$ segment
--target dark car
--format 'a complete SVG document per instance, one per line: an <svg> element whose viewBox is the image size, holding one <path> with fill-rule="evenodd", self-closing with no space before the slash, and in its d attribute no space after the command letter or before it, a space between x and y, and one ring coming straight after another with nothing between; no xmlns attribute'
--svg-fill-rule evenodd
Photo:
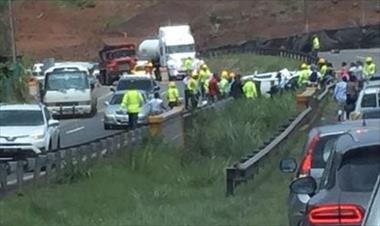
<svg viewBox="0 0 380 226"><path fill-rule="evenodd" d="M365 217L362 223L362 226L380 226L380 174L379 176L376 183L372 193L371 198L368 205Z"/></svg>
<svg viewBox="0 0 380 226"><path fill-rule="evenodd" d="M356 120L358 121L346 121L341 123L330 125L322 126L314 128L309 132L307 140L302 151L302 160L299 165L298 169L296 173L295 179L309 176L314 178L318 184L323 174L329 156L335 147L335 143L339 136L345 133L352 128L361 127L364 121ZM308 194L296 194L290 191L288 203L288 213L289 225L298 225L303 218L305 208L310 197ZM284 159L281 164L281 166L285 166L287 161L295 162L295 159ZM380 121L374 120L367 120L366 123L375 123ZM292 164L296 166L296 163Z"/></svg>
<svg viewBox="0 0 380 226"><path fill-rule="evenodd" d="M325 168L324 173L318 186L316 180L312 177L308 176L299 178L292 182L290 186L293 193L300 194L306 194L311 196L304 211L303 219L298 225L306 226L311 225L315 226L324 225L360 225L363 220L365 211L378 175L380 172L380 124L368 124L358 128L353 129L340 136L336 142L334 150L330 155Z"/></svg>
<svg viewBox="0 0 380 226"><path fill-rule="evenodd" d="M115 84L116 88L110 88L114 91L119 91L128 90L132 88L139 90L145 91L147 94L149 99L156 91L157 93L160 89L158 83L154 80L150 78L143 76L124 75L126 76L122 76Z"/></svg>

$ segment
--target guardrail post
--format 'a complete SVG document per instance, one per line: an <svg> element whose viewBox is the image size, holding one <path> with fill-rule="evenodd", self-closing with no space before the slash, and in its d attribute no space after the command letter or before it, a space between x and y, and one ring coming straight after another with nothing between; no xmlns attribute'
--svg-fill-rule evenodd
<svg viewBox="0 0 380 226"><path fill-rule="evenodd" d="M18 188L20 189L23 183L24 169L24 162L22 160L18 160L17 163L16 171L17 181Z"/></svg>
<svg viewBox="0 0 380 226"><path fill-rule="evenodd" d="M53 166L55 162L54 161L55 154L53 153L49 153L47 154L46 165L46 179L47 183L50 183L52 178L53 178L53 176L52 172Z"/></svg>
<svg viewBox="0 0 380 226"><path fill-rule="evenodd" d="M114 139L113 137L110 137L106 138L108 149L108 153L112 155L115 151Z"/></svg>
<svg viewBox="0 0 380 226"><path fill-rule="evenodd" d="M6 190L7 186L7 168L5 163L0 163L0 190Z"/></svg>
<svg viewBox="0 0 380 226"><path fill-rule="evenodd" d="M129 139L128 135L130 135L126 132L122 134L122 143L123 147L127 147L129 144Z"/></svg>
<svg viewBox="0 0 380 226"><path fill-rule="evenodd" d="M33 171L33 175L34 183L36 183L37 184L39 180L41 170L42 166L42 161L44 160L40 157L42 156L37 156L35 160L34 170Z"/></svg>
<svg viewBox="0 0 380 226"><path fill-rule="evenodd" d="M61 175L62 171L62 161L64 150L60 150L56 152L55 153L56 172L58 178Z"/></svg>
<svg viewBox="0 0 380 226"><path fill-rule="evenodd" d="M91 159L95 159L98 158L98 150L100 149L99 147L100 143L99 142L95 142L90 144L91 156L90 154Z"/></svg>
<svg viewBox="0 0 380 226"><path fill-rule="evenodd" d="M236 168L232 167L226 169L226 196L234 195L235 186Z"/></svg>

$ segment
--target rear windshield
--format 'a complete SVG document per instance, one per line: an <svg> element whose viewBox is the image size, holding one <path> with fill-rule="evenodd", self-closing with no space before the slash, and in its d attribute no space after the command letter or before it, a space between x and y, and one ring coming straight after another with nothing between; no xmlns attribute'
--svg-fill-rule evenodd
<svg viewBox="0 0 380 226"><path fill-rule="evenodd" d="M146 79L148 80L137 80L129 79L127 80L119 80L117 87L117 90L127 90L132 89L145 90L149 91L153 89L153 81Z"/></svg>
<svg viewBox="0 0 380 226"><path fill-rule="evenodd" d="M325 166L330 154L334 149L336 141L339 136L340 135L330 135L332 136L328 136L322 137L318 143L316 148L313 153L313 157L312 168L325 168Z"/></svg>
<svg viewBox="0 0 380 226"><path fill-rule="evenodd" d="M376 107L376 94L374 93L372 94L368 94L364 95L362 100L361 107Z"/></svg>
<svg viewBox="0 0 380 226"><path fill-rule="evenodd" d="M370 192L373 188L375 184L380 171L380 146L371 146L354 150L349 152L344 155L342 161L341 166L338 171L338 179L341 190L345 191L362 192Z"/></svg>

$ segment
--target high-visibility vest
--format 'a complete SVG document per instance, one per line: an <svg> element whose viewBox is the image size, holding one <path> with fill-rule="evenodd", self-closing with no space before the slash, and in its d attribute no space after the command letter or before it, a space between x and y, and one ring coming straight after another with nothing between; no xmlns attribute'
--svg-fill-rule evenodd
<svg viewBox="0 0 380 226"><path fill-rule="evenodd" d="M198 83L196 79L192 78L190 78L188 82L187 89L193 93L194 94L196 94L197 93Z"/></svg>
<svg viewBox="0 0 380 226"><path fill-rule="evenodd" d="M167 97L169 102L177 102L179 98L179 93L177 88L175 87L169 87L167 93Z"/></svg>
<svg viewBox="0 0 380 226"><path fill-rule="evenodd" d="M201 69L199 72L199 81L203 83L204 82L206 81L211 73L209 70L205 70Z"/></svg>
<svg viewBox="0 0 380 226"><path fill-rule="evenodd" d="M365 63L363 70L363 74L365 78L368 78L374 74L375 74L376 70L376 65L373 63L367 64L369 63Z"/></svg>
<svg viewBox="0 0 380 226"><path fill-rule="evenodd" d="M186 59L185 59L184 64L184 68L187 72L188 71L193 69L193 60L188 58Z"/></svg>
<svg viewBox="0 0 380 226"><path fill-rule="evenodd" d="M310 71L308 69L304 69L300 71L299 72L298 85L303 85L308 83L310 75Z"/></svg>
<svg viewBox="0 0 380 226"><path fill-rule="evenodd" d="M246 98L252 99L257 97L257 93L255 83L253 81L249 80L244 84L243 89L243 91Z"/></svg>
<svg viewBox="0 0 380 226"><path fill-rule="evenodd" d="M127 108L128 112L131 113L139 113L140 111L141 103L143 102L143 98L140 92L136 90L129 90L124 94L121 106L123 108Z"/></svg>
<svg viewBox="0 0 380 226"><path fill-rule="evenodd" d="M323 64L325 65L322 65L320 69L320 73L322 78L326 75L327 71L327 65Z"/></svg>
<svg viewBox="0 0 380 226"><path fill-rule="evenodd" d="M229 91L227 90L228 88L228 80L224 78L222 78L220 82L219 81L218 86L220 94L225 94Z"/></svg>
<svg viewBox="0 0 380 226"><path fill-rule="evenodd" d="M319 50L320 48L320 42L318 37L314 37L312 41L313 45L313 49L315 50Z"/></svg>

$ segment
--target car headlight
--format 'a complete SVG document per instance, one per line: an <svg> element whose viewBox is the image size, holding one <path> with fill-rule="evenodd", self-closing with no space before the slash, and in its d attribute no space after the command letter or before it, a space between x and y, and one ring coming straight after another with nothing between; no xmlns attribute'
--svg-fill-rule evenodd
<svg viewBox="0 0 380 226"><path fill-rule="evenodd" d="M37 132L30 135L31 138L36 140L44 138L45 134L42 132L43 133L39 132Z"/></svg>

